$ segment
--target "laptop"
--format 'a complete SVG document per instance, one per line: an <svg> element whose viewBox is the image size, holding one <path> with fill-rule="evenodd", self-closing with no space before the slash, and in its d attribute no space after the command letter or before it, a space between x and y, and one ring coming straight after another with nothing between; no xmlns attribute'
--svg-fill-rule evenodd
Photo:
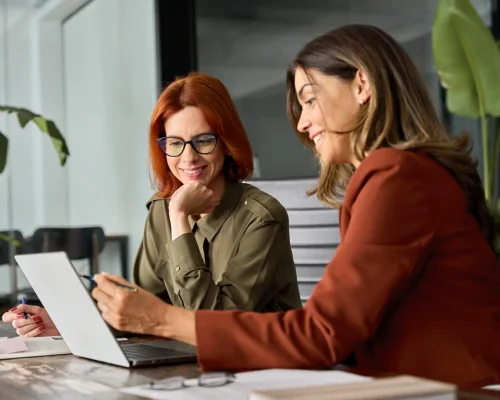
<svg viewBox="0 0 500 400"><path fill-rule="evenodd" d="M148 366L163 364L175 364L196 362L196 354L194 347L171 340L157 341L133 344L117 341L110 328L104 320L88 290L69 259L65 252L52 252L21 255L15 255L16 260L30 284L52 319L71 352L76 356L124 367Z"/></svg>

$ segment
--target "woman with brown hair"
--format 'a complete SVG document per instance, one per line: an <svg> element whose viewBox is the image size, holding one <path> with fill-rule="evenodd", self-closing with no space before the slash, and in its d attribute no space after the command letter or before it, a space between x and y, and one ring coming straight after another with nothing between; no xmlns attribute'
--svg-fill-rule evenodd
<svg viewBox="0 0 500 400"><path fill-rule="evenodd" d="M111 282L121 278L98 276L99 285L93 294L106 321L116 327L178 339L197 346L199 363L204 370L244 370L270 368L325 368L340 362L354 350L358 366L397 373L404 373L464 384L481 386L500 381L500 264L492 249L493 227L475 162L471 158L467 136L452 138L440 123L419 73L401 46L379 28L363 25L346 25L318 37L305 46L292 63L287 74L288 112L299 138L316 152L321 162L321 175L315 191L320 199L335 207L343 200L340 210L341 243L304 309L265 314L237 311L190 311L163 304L146 292L126 293ZM158 309L156 325L148 324L143 315Z"/></svg>
<svg viewBox="0 0 500 400"><path fill-rule="evenodd" d="M492 250L493 227L475 162L471 159L468 136L452 138L440 123L419 73L401 46L379 28L363 25L348 25L328 32L307 44L292 63L287 74L288 112L299 138L316 152L321 162L321 175L315 191L321 200L335 208L343 200L340 210L341 243L304 309L265 314L237 311L190 311L163 304L146 292L126 293L110 281L120 281L119 277L97 277L99 285L93 294L106 321L117 327L174 338L197 346L199 362L204 370L244 370L270 368L324 368L339 362L354 351L358 366L397 373L404 373L464 384L480 386L500 381L500 264ZM148 324L144 316L151 309L158 310L156 325Z"/></svg>
<svg viewBox="0 0 500 400"><path fill-rule="evenodd" d="M287 212L277 200L253 186L241 182L252 174L253 167L250 143L232 100L224 85L218 79L205 74L193 73L171 83L159 97L151 119L149 139L149 149L152 180L157 192L146 205L149 209L143 237L134 266L134 279L136 284L169 303L187 309L237 309L263 312L288 310L302 307L290 244ZM19 335L59 335L58 331L44 309L23 305L4 313L3 321L12 321ZM23 319L23 312L30 313L30 318Z"/></svg>

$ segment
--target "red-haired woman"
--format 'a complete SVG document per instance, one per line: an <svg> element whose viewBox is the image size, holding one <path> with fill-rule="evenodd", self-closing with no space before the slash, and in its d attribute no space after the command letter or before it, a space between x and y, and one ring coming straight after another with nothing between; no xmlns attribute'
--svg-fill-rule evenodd
<svg viewBox="0 0 500 400"><path fill-rule="evenodd" d="M188 309L236 309L266 312L292 309L301 307L295 268L289 241L288 217L285 209L277 200L253 186L240 182L251 175L253 167L250 143L228 91L218 79L201 73L194 73L171 83L160 96L153 112L150 128L149 145L152 181L158 191L147 204L149 210L143 237L134 266L134 279L137 284L171 304ZM17 317L17 310L4 314L3 321L12 321L20 336L59 335L57 330L44 309L22 305L30 315L27 319Z"/></svg>

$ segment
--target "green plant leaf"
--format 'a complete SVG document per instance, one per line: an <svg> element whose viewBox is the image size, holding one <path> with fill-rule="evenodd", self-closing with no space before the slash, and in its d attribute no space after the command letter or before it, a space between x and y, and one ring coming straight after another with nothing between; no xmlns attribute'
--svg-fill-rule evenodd
<svg viewBox="0 0 500 400"><path fill-rule="evenodd" d="M0 240L3 240L8 242L14 245L15 246L20 246L21 244L19 241L10 236L0 233Z"/></svg>
<svg viewBox="0 0 500 400"><path fill-rule="evenodd" d="M0 132L0 172L1 174L4 170L6 165L8 148L8 139L5 135Z"/></svg>
<svg viewBox="0 0 500 400"><path fill-rule="evenodd" d="M500 69L500 52L491 33L471 4L469 0L439 0L434 21L432 38L434 59L438 75L442 84L447 90L446 96L447 106L451 113L465 117L478 118L482 114L500 116L500 81L498 77Z"/></svg>
<svg viewBox="0 0 500 400"><path fill-rule="evenodd" d="M18 118L19 124L23 129L31 120L35 123L41 131L48 134L52 141L52 143L59 157L60 163L61 165L65 165L69 152L66 142L60 131L52 120L47 119L24 108L20 108L5 106L0 106L0 110L9 113L16 113Z"/></svg>

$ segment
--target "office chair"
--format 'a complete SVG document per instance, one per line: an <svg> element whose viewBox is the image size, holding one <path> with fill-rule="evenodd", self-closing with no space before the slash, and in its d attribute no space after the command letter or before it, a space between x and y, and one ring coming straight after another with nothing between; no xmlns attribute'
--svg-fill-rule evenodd
<svg viewBox="0 0 500 400"><path fill-rule="evenodd" d="M71 261L89 260L89 274L92 276L99 272L99 255L104 248L105 240L105 235L102 227L81 227L69 228L47 227L42 227L35 230L32 237L28 241L29 253L39 253L65 251ZM24 289L19 292L18 298L25 297L29 304L38 305L42 305L32 289Z"/></svg>
<svg viewBox="0 0 500 400"><path fill-rule="evenodd" d="M67 253L69 259L73 261L89 259L89 275L93 275L99 272L99 255L104 248L105 240L105 235L102 227L85 227L67 228L43 227L35 230L31 240L31 250L36 253L63 251Z"/></svg>
<svg viewBox="0 0 500 400"><path fill-rule="evenodd" d="M340 242L339 214L337 210L327 208L314 196L308 197L305 192L316 185L316 179L263 180L250 181L248 182L276 198L286 208L289 218L289 225L290 241L297 274L300 295L303 304L308 300L314 288L321 278L325 268L332 258L334 253Z"/></svg>
<svg viewBox="0 0 500 400"><path fill-rule="evenodd" d="M13 256L16 254L21 254L23 251L23 236L21 232L17 230L10 231L0 231L0 234L10 237L18 241L21 245L15 246L8 242L0 238L0 266L5 265L9 267L10 283L10 294L0 296L0 306L11 305L16 303L17 299L17 276L16 263Z"/></svg>

